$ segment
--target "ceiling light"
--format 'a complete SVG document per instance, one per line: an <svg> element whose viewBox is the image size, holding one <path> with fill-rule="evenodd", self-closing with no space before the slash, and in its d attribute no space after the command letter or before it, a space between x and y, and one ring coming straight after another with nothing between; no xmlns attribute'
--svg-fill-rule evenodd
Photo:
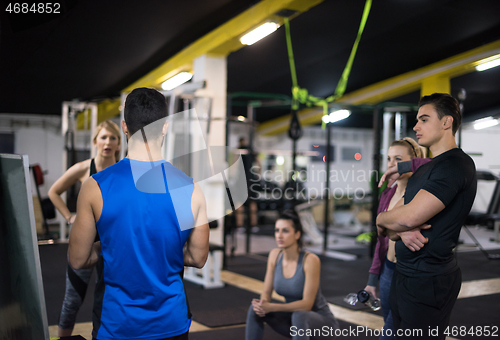
<svg viewBox="0 0 500 340"><path fill-rule="evenodd" d="M176 75L168 79L164 82L161 85L162 89L167 91L171 90L188 81L193 77L193 74L189 72L181 72Z"/></svg>
<svg viewBox="0 0 500 340"><path fill-rule="evenodd" d="M339 110L333 111L328 115L326 115L322 117L323 122L328 123L333 123L344 119L350 116L351 114L352 113L348 110L346 109L343 109Z"/></svg>
<svg viewBox="0 0 500 340"><path fill-rule="evenodd" d="M480 62L480 64L476 66L476 70L479 71L483 71L500 65L500 55L499 55L492 57L495 59L490 58L483 60L485 61Z"/></svg>
<svg viewBox="0 0 500 340"><path fill-rule="evenodd" d="M475 130L478 130L494 126L499 124L499 120L494 118L490 116L491 117L488 117L474 121L473 126Z"/></svg>
<svg viewBox="0 0 500 340"><path fill-rule="evenodd" d="M276 23L272 22L266 22L260 26L250 32L246 34L240 38L241 43L245 45L251 45L258 41L277 30L277 28L280 26Z"/></svg>

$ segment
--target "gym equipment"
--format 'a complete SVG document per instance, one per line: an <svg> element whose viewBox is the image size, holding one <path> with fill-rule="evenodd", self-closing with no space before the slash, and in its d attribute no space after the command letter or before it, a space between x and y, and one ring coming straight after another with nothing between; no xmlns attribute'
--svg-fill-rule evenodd
<svg viewBox="0 0 500 340"><path fill-rule="evenodd" d="M495 229L495 224L499 222L500 206L500 177L488 171L483 171L479 170L476 172L477 176L477 180L490 181L494 181L496 184L486 212L485 213L475 212L471 211L469 215L466 220L466 225L482 225L488 227L488 229Z"/></svg>
<svg viewBox="0 0 500 340"><path fill-rule="evenodd" d="M222 260L225 258L225 246L221 246L212 244L209 244L209 252L206 264L202 269L197 269L193 267L186 267L184 273L184 279L203 286L206 289L219 288L224 287L224 283L221 280L221 263L226 262ZM209 223L210 230L218 227L218 222L216 220Z"/></svg>
<svg viewBox="0 0 500 340"><path fill-rule="evenodd" d="M55 208L50 199L48 198L42 198L40 193L39 186L44 185L44 173L41 168L39 164L36 164L29 167L32 171L38 198L40 205L43 219L44 235L41 237L44 239L50 239L51 237L49 232L47 220L50 219L54 219L56 216Z"/></svg>
<svg viewBox="0 0 500 340"><path fill-rule="evenodd" d="M468 225L482 225L495 230L495 242L500 242L499 236L500 228L500 178L494 174L488 171L477 171L477 180L491 181L495 181L496 183L493 195L488 206L486 213L470 212L465 222L464 229L488 260L495 259L500 259L500 254L489 254L482 246L477 239L473 236L468 227Z"/></svg>
<svg viewBox="0 0 500 340"><path fill-rule="evenodd" d="M314 219L312 212L312 208L317 205L323 204L322 200L313 200L315 201L306 202L295 206L295 210L299 216L303 229L304 234L314 245L318 245L322 244L323 236L320 231Z"/></svg>
<svg viewBox="0 0 500 340"><path fill-rule="evenodd" d="M202 269L198 269L191 267L186 267L184 273L184 279L203 286L205 289L209 289L218 288L224 287L224 283L221 280L221 269L222 257L224 253L224 248L225 247L211 244L209 246L209 252L206 264Z"/></svg>
<svg viewBox="0 0 500 340"><path fill-rule="evenodd" d="M97 126L97 104L90 102L80 102L75 100L70 102L68 101L62 103L62 127L61 131L64 138L64 150L62 160L62 171L63 173L77 162L90 158L96 157L96 149L92 144L92 137ZM61 195L71 212L76 212L76 198L77 194L75 185ZM64 219L60 219L60 236L59 240L63 242L67 241L67 235L69 232L67 224ZM77 117L83 113L84 126L84 130L77 130ZM89 112L90 114L90 122L89 119Z"/></svg>

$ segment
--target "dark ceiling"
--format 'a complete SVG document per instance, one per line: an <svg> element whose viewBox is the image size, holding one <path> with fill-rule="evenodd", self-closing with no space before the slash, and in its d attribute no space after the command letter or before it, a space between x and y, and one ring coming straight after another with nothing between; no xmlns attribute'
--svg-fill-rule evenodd
<svg viewBox="0 0 500 340"><path fill-rule="evenodd" d="M254 0L222 0L92 1L64 0L60 16L9 14L5 12L6 2L2 1L0 60L0 113L27 113L60 114L62 101L75 99L94 100L117 96L122 89L152 70L192 42L258 2ZM347 93L377 82L430 64L500 39L500 0L374 0L347 86ZM326 0L291 21L291 30L299 85L315 96L324 97L333 93L346 63L357 32L365 0ZM228 93L244 91L290 94L291 81L283 26L278 31L254 45L244 47L228 56ZM451 83L452 95L461 88L466 88L465 117L479 116L485 112L500 111L500 68L471 73L452 79ZM341 125L348 126L371 127L370 110L359 110ZM290 111L286 108L257 110L257 120L266 121ZM390 101L417 104L420 93L415 92ZM234 107L232 111L236 116L247 111L242 107Z"/></svg>

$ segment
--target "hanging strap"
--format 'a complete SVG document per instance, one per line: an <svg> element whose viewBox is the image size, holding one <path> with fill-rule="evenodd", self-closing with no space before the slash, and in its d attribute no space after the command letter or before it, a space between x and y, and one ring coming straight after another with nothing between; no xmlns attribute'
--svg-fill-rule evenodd
<svg viewBox="0 0 500 340"><path fill-rule="evenodd" d="M286 39L288 56L291 74L292 80L292 109L297 111L298 107L298 92L300 89L298 86L298 84L294 59L292 44L290 31L289 20L288 18L284 18L285 27L286 33Z"/></svg>
<svg viewBox="0 0 500 340"><path fill-rule="evenodd" d="M328 115L328 104L337 100L342 97L345 91L352 66L362 34L371 8L372 0L366 0L362 17L356 40L355 41L349 58L333 95L326 98L320 98L309 95L307 89L301 88L298 85L290 31L289 18L284 18L286 37L287 49L292 81L292 110L298 110L299 102L309 107L313 105L323 107L323 114ZM326 127L324 121L322 124L323 128Z"/></svg>
<svg viewBox="0 0 500 340"><path fill-rule="evenodd" d="M339 98L344 94L349 76L351 71L352 66L363 31L370 11L372 0L367 0L364 9L358 33L349 58L335 91L334 96L338 96Z"/></svg>

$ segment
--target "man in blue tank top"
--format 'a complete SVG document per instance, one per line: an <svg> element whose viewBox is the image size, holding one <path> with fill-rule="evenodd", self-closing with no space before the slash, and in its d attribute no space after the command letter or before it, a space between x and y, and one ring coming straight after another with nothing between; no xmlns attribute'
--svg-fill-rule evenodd
<svg viewBox="0 0 500 340"><path fill-rule="evenodd" d="M404 198L404 205L378 215L377 222L379 233L388 231L391 239L397 240L396 245L397 262L391 286L390 303L398 339L402 338L423 339L427 338L445 339L451 313L461 287L461 272L455 256L454 249L457 245L461 228L472 206L475 197L477 184L474 161L458 147L455 141L455 134L461 123L461 113L457 100L447 94L435 93L420 100L415 129L420 145L429 147L433 157L432 161L418 168L408 182ZM393 232L403 232L413 236L405 237L405 245ZM412 166L407 162L400 162L398 167L402 173L401 165Z"/></svg>
<svg viewBox="0 0 500 340"><path fill-rule="evenodd" d="M95 293L93 315L93 339L111 339L186 339L191 322L191 318L182 280L183 266L203 267L207 259L209 246L209 229L207 221L205 198L198 184L182 172L163 160L160 150L167 130L167 108L164 96L154 89L140 88L129 93L125 105L125 119L121 124L128 143L128 157L105 169L84 182L78 199L76 219L71 232L69 244L69 261L72 267L78 269L96 265L100 274ZM93 242L97 233L101 242Z"/></svg>

